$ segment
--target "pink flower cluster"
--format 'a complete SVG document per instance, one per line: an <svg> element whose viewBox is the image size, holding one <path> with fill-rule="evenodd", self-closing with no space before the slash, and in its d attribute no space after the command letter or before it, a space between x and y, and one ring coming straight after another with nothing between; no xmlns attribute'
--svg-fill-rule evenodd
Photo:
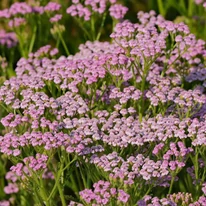
<svg viewBox="0 0 206 206"><path fill-rule="evenodd" d="M10 32L7 33L5 30L0 30L0 45L5 46L8 48L10 48L16 46L18 42L17 38L15 34L16 33Z"/></svg>
<svg viewBox="0 0 206 206"><path fill-rule="evenodd" d="M205 0L195 0L195 2L197 5L201 5L202 4L204 8L206 8L206 4Z"/></svg>
<svg viewBox="0 0 206 206"><path fill-rule="evenodd" d="M21 16L25 16L28 14L37 13L42 14L45 12L51 12L58 11L61 9L61 5L55 2L49 2L47 5L43 6L32 6L25 2L16 2L12 4L9 9L0 10L0 17L2 18L6 18L8 19L16 17L20 15Z"/></svg>
<svg viewBox="0 0 206 206"><path fill-rule="evenodd" d="M93 12L95 12L99 14L104 14L102 13L106 12L107 7L108 3L110 5L109 10L110 16L116 19L123 19L128 10L128 8L120 4L116 4L116 1L100 0L94 0L96 1L89 0L85 0L83 5L78 0L73 0L72 2L73 4L67 9L67 13L71 15L72 16L76 16L80 18L84 18L85 21L89 21Z"/></svg>
<svg viewBox="0 0 206 206"><path fill-rule="evenodd" d="M130 195L125 192L123 191L125 190L118 189L111 187L111 186L110 182L99 180L98 182L93 184L94 189L93 191L90 189L86 189L82 191L79 192L80 195L83 200L88 204L90 203L100 205L106 205L112 200L110 199L114 199L121 204L121 203L126 204L128 201L130 197Z"/></svg>
<svg viewBox="0 0 206 206"><path fill-rule="evenodd" d="M46 169L47 159L48 161L48 156L41 154L37 153L36 156L37 157L30 156L23 159L24 165L23 163L19 163L15 166L13 166L9 169L18 177L22 177L21 178L24 176L25 178L25 174L32 175L32 172L39 171L44 171Z"/></svg>
<svg viewBox="0 0 206 206"><path fill-rule="evenodd" d="M57 50L48 45L40 48L35 52L29 54L28 58L21 58L17 63L16 76L6 80L0 88L0 102L8 111L2 109L1 127L3 128L0 138L0 151L4 156L16 160L16 164L11 167L11 173L6 174L9 185L5 187L5 192L9 194L17 192L21 189L16 178L25 177L32 178L32 173L38 173L40 177L54 179L50 184L53 192L53 182L57 181L66 187L71 184L72 180L88 178L89 182L85 181L77 186L81 199L79 203L102 205L106 205L113 201L116 205L120 204L157 205L168 205L189 204L200 205L205 203L205 197L201 194L205 193L204 159L206 136L206 104L205 87L197 84L204 81L204 64L203 60L206 56L205 41L196 39L189 31L188 27L181 23L177 24L165 20L152 11L148 13L138 13L139 23L133 23L126 21L117 24L112 35L113 42L88 42L80 46L80 50L77 54L66 57L62 56L56 59ZM179 189L178 184L183 171L188 171L187 177L192 179L192 183L197 185L197 197L195 202L189 193L175 193L161 198L155 197L157 188L167 193L169 187L172 192ZM104 1L86 1L84 6L80 4L78 0L73 0L73 5L66 11L72 15L90 19L90 8L100 13L105 9ZM51 3L46 6L46 11L56 11L60 9L58 5ZM50 172L51 164L55 171L62 169L60 177ZM92 172L98 174L95 181L88 175ZM94 189L81 189L91 182ZM77 157L77 161L70 165L70 158ZM54 16L52 21L56 22L61 16ZM116 18L123 18L121 11ZM69 179L69 184L64 183L65 179ZM173 191L171 184L176 185ZM74 201L69 205L76 205ZM113 0L110 4L116 5ZM132 199L133 193L137 196ZM146 195L147 193L155 196Z"/></svg>

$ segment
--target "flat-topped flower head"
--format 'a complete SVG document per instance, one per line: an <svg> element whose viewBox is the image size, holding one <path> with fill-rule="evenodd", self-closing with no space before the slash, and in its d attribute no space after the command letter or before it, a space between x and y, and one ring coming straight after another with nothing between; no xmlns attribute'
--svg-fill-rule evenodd
<svg viewBox="0 0 206 206"><path fill-rule="evenodd" d="M9 9L9 12L10 16L15 16L21 14L19 15L23 15L27 14L32 13L32 7L25 2L16 2L14 3L13 3Z"/></svg>
<svg viewBox="0 0 206 206"><path fill-rule="evenodd" d="M85 7L81 4L79 3L75 5L72 5L68 8L67 8L66 12L72 16L78 16L80 18L84 18L85 21L89 21L90 19L91 14L90 10L86 7Z"/></svg>
<svg viewBox="0 0 206 206"><path fill-rule="evenodd" d="M44 10L49 12L52 11L59 11L61 8L61 4L59 4L55 2L49 2L45 7L44 5Z"/></svg>
<svg viewBox="0 0 206 206"><path fill-rule="evenodd" d="M62 15L60 14L56 14L56 15L50 18L50 22L53 23L58 22L62 19Z"/></svg>
<svg viewBox="0 0 206 206"><path fill-rule="evenodd" d="M110 12L110 16L116 19L123 19L128 10L128 8L120 4L114 4L110 6L109 11Z"/></svg>
<svg viewBox="0 0 206 206"><path fill-rule="evenodd" d="M18 42L18 40L15 33L13 32L7 32L4 30L0 30L0 45L5 46L8 48L10 48L16 46Z"/></svg>
<svg viewBox="0 0 206 206"><path fill-rule="evenodd" d="M130 195L125 192L125 191L121 189L117 189L111 186L110 182L101 180L99 180L99 181L93 184L94 189L93 191L90 189L86 189L82 191L79 192L80 195L83 201L84 201L87 203L92 203L92 202L96 204L106 205L113 199L121 203L126 204L128 201L130 197Z"/></svg>

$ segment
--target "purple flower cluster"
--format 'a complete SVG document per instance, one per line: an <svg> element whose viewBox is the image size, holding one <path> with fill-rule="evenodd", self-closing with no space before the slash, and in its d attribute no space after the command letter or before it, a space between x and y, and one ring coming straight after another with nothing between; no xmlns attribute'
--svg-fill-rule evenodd
<svg viewBox="0 0 206 206"><path fill-rule="evenodd" d="M100 14L104 13L106 9L106 1L104 0L98 0L94 1L90 0L85 0L84 4L87 6L91 6L92 11L98 12Z"/></svg>
<svg viewBox="0 0 206 206"><path fill-rule="evenodd" d="M122 92L121 92L119 88L115 87L111 89L111 91L109 95L109 99L114 99L120 103L122 105L126 103L130 100L136 101L140 99L142 93L141 92L141 91L132 86L128 86L130 87L125 87Z"/></svg>
<svg viewBox="0 0 206 206"><path fill-rule="evenodd" d="M175 193L171 195L168 195L168 198L178 205L185 205L183 204L188 205L194 205L192 204L194 201L191 194L189 193L182 193L180 192L176 194Z"/></svg>
<svg viewBox="0 0 206 206"><path fill-rule="evenodd" d="M136 204L139 199L138 205L165 205L192 204L196 205L205 203L205 184L204 170L206 133L206 112L206 103L205 88L195 84L196 80L205 81L204 77L200 78L200 74L204 72L205 42L197 39L190 33L187 26L181 23L177 24L165 20L152 11L149 13L138 13L139 23L133 23L126 21L117 24L112 35L113 43L89 42L80 46L79 53L66 57L62 56L56 59L57 49L47 45L19 60L15 71L17 76L6 80L0 88L0 102L5 109L2 113L1 123L0 150L2 154L15 162L6 178L9 183L5 188L5 193L11 194L22 190L17 179L31 178L34 172L44 179L55 179L48 184L50 197L56 193L56 186L60 193L64 191L59 184L71 186L76 179L85 181L75 188L80 191L81 203L96 205L107 205L111 203L115 205ZM78 0L73 0L73 5L66 10L69 14L89 20L91 13L89 9L101 13L105 11L108 1L85 1L85 5L80 4ZM172 194L172 187L174 183L177 189L181 176L180 171L188 171L188 177L198 184L196 202L190 194L184 193ZM122 6L119 14L116 7L115 1L110 1L110 9L118 19L123 18L125 11ZM82 185L86 187L90 166L93 173L97 173L95 182L91 177L93 189L82 189ZM45 6L44 11L59 11L60 5L51 2ZM161 188L165 195L169 187L170 195L163 198L155 197L157 188ZM51 17L52 23L61 20L61 14ZM79 160L70 167L71 160L75 156ZM21 6L20 12L29 12L26 6ZM64 184L66 178L72 181ZM154 196L144 196L154 192ZM71 206L79 203L71 202Z"/></svg>
<svg viewBox="0 0 206 206"><path fill-rule="evenodd" d="M97 155L93 155L91 158L90 163L92 163L96 165L105 172L109 172L109 177L112 182L114 181L118 181L122 182L126 185L130 185L131 188L133 184L143 181L144 182L143 184L149 184L150 181L157 185L163 185L162 179L165 178L165 181L168 177L170 179L168 175L169 173L168 167L165 163L164 161L158 161L156 162L150 159L148 158L150 157L145 158L142 154L138 154L137 156L132 156L128 157L126 161L122 158L118 156L116 152L113 152L113 153L99 157ZM148 181L148 183L145 183L144 181ZM144 188L142 188L143 192Z"/></svg>
<svg viewBox="0 0 206 206"><path fill-rule="evenodd" d="M6 200L2 200L1 202L0 200L0 206L10 206L10 202Z"/></svg>
<svg viewBox="0 0 206 206"><path fill-rule="evenodd" d="M5 57L0 56L0 67L4 72L7 67L8 65L8 63Z"/></svg>
<svg viewBox="0 0 206 206"><path fill-rule="evenodd" d="M187 172L190 176L192 180L193 185L197 185L198 184L202 185L202 190L204 194L205 191L205 183L202 182L204 181L200 178L197 178L196 174L195 173L195 168L193 165L192 167L188 167L187 170ZM205 169L205 164L203 160L204 159L198 159L199 168L201 169L200 172L204 167Z"/></svg>
<svg viewBox="0 0 206 206"><path fill-rule="evenodd" d="M123 19L128 10L128 8L123 6L119 4L113 4L115 5L111 5L110 9L109 7L110 16L116 19Z"/></svg>
<svg viewBox="0 0 206 206"><path fill-rule="evenodd" d="M135 58L139 57L144 65L149 61L160 60L164 63L168 64L167 72L171 71L174 67L179 68L183 67L184 63L181 59L185 59L192 64L196 60L198 54L205 54L205 47L204 49L205 42L201 40L196 40L194 35L190 34L188 27L182 23L176 24L170 21L166 21L160 16L155 17L155 12L152 11L149 13L138 12L138 16L140 24L136 23L134 24L128 21L125 21L116 25L114 32L110 35L125 51L131 53L129 54ZM176 43L173 49L170 53L169 58L167 54L166 56L167 50L166 41L171 33L175 37L174 39ZM150 60L146 58L152 59ZM177 57L182 56L179 58ZM187 70L186 68L183 69Z"/></svg>
<svg viewBox="0 0 206 206"><path fill-rule="evenodd" d="M19 16L25 16L29 14L36 13L42 14L45 12L50 12L59 11L61 7L61 5L55 2L49 2L47 5L43 6L32 6L25 2L14 2L8 9L0 10L0 17L3 18L11 19L16 17Z"/></svg>
<svg viewBox="0 0 206 206"><path fill-rule="evenodd" d="M44 7L44 11L50 12L51 10L51 12L55 11L59 11L61 8L61 4L59 4L55 2L50 2Z"/></svg>
<svg viewBox="0 0 206 206"><path fill-rule="evenodd" d="M25 15L31 13L32 13L32 9L31 6L30 6L25 2L15 2L15 3L11 5L12 6L8 9L7 13L8 11L8 16L10 17L15 16L19 14Z"/></svg>
<svg viewBox="0 0 206 206"><path fill-rule="evenodd" d="M123 19L123 18L128 10L128 8L122 5L118 4L116 4L116 1L100 0L94 0L96 1L89 0L85 0L83 5L78 0L73 0L72 2L73 4L67 9L67 13L71 15L72 16L76 16L80 18L84 18L84 21L89 21L91 18L92 13L95 12L99 14L104 14L102 13L106 12L107 6L108 3L110 5L109 10L110 16L116 19Z"/></svg>
<svg viewBox="0 0 206 206"><path fill-rule="evenodd" d="M16 45L18 42L17 38L15 34L15 33L12 32L8 32L8 33L4 30L0 30L0 45L5 46L8 48L10 48L16 46Z"/></svg>
<svg viewBox="0 0 206 206"><path fill-rule="evenodd" d="M166 104L169 109L170 105L170 109L167 111L174 111L174 109L177 111L180 117L189 115L191 116L195 113L199 111L199 110L206 102L206 97L203 90L197 88L193 90L185 90L180 87L175 87L170 84L170 81L163 79L163 81L158 84L158 83L151 87L149 91L147 91L146 96L150 101L152 106L156 106L160 105L162 106Z"/></svg>
<svg viewBox="0 0 206 206"><path fill-rule="evenodd" d="M19 17L15 17L14 19L9 21L8 25L10 28L14 28L18 27L22 25L25 25L26 23L26 22L25 18Z"/></svg>
<svg viewBox="0 0 206 206"><path fill-rule="evenodd" d="M205 203L206 198L203 196L202 196L196 201L193 200L192 195L193 194L188 193L184 193L178 192L180 193L175 193L167 196L167 198L163 198L161 199L157 197L151 197L150 195L146 195L142 200L138 201L137 205L140 206L154 206L152 205L158 206L162 205L171 206L185 205L192 206L197 206L204 205Z"/></svg>
<svg viewBox="0 0 206 206"><path fill-rule="evenodd" d="M5 187L4 186L4 191L6 194L10 194L17 193L19 190L18 186L16 184L10 183Z"/></svg>
<svg viewBox="0 0 206 206"><path fill-rule="evenodd" d="M161 199L157 197L151 197L150 195L146 195L143 199L137 202L137 205L140 206L154 206L152 205L158 206L163 205L172 206L176 206L176 204L170 200L166 198L163 198Z"/></svg>
<svg viewBox="0 0 206 206"><path fill-rule="evenodd" d="M205 9L206 7L206 2L203 0L194 0L195 2L195 4L200 5L202 5Z"/></svg>
<svg viewBox="0 0 206 206"><path fill-rule="evenodd" d="M37 157L30 156L23 159L24 165L23 163L19 163L15 166L12 166L10 169L13 173L14 174L18 177L23 178L25 177L24 174L32 175L32 172L39 171L43 171L47 168L47 164L48 156L41 154L37 153L36 156Z"/></svg>
<svg viewBox="0 0 206 206"><path fill-rule="evenodd" d="M170 170L174 171L175 170L178 168L183 168L185 165L184 160L189 153L193 152L193 149L191 148L186 148L183 142L179 141L177 144L177 145L174 143L170 143L170 148L163 156L164 162L166 166L167 162L169 165ZM179 150L178 152L177 146L178 144ZM169 163L166 161L170 160L170 162Z"/></svg>
<svg viewBox="0 0 206 206"><path fill-rule="evenodd" d="M92 205L106 205L112 201L115 201L120 204L122 203L125 204L129 201L130 195L125 192L124 190L111 187L111 186L110 182L101 180L99 180L99 181L93 184L94 190L88 189L81 191L79 193L81 197L87 204L92 203Z"/></svg>
<svg viewBox="0 0 206 206"><path fill-rule="evenodd" d="M61 14L56 14L56 15L50 18L50 22L52 23L59 22L57 21L61 20L62 16Z"/></svg>
<svg viewBox="0 0 206 206"><path fill-rule="evenodd" d="M88 8L84 7L83 5L79 3L80 4L75 4L71 6L67 9L67 13L71 15L72 16L78 16L76 17L82 18L83 17L85 21L91 20L90 19L91 13Z"/></svg>

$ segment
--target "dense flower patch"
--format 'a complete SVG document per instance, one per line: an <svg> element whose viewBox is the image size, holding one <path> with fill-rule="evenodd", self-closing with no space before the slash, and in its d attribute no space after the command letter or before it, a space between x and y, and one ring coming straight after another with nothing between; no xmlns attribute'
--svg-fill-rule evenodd
<svg viewBox="0 0 206 206"><path fill-rule="evenodd" d="M205 154L206 138L206 97L205 93L206 81L206 42L197 38L190 31L186 24L169 21L152 11L147 13L139 12L135 23L123 19L128 9L112 0L83 1L73 0L73 4L66 9L66 15L71 15L80 23L83 30L91 28L92 32L84 35L90 40L79 46L79 52L71 56L62 35L64 28L58 22L62 20L61 5L52 1L44 6L34 6L24 3L15 3L11 7L0 12L0 16L8 20L8 25L12 28L21 28L26 22L29 15L43 15L50 12L54 15L49 15L48 22L55 25L58 42L57 48L60 42L68 56L59 55L59 49L49 45L43 46L36 51L32 53L34 41L26 50L19 30L14 30L16 34L3 31L0 34L0 44L10 50L18 44L22 52L22 57L18 60L15 70L15 76L9 77L5 75L5 79L0 88L1 120L0 140L1 168L4 182L2 199L0 205L72 205L137 205L141 206L150 205L206 205L206 158ZM98 42L104 25L99 26L90 23L108 12L113 20L114 28L110 35L111 41ZM3 74L8 65L6 60L2 58L0 62Z"/></svg>

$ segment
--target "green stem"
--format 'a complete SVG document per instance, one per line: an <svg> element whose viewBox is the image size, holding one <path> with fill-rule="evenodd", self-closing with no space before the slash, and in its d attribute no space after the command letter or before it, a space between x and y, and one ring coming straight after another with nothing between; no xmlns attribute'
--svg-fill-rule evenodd
<svg viewBox="0 0 206 206"><path fill-rule="evenodd" d="M193 13L193 8L194 0L189 0L188 5L188 16L191 17Z"/></svg>
<svg viewBox="0 0 206 206"><path fill-rule="evenodd" d="M47 200L49 201L52 197L56 191L55 192L57 185L57 181L59 181L59 177L57 175L57 178L55 179L57 179L53 188Z"/></svg>
<svg viewBox="0 0 206 206"><path fill-rule="evenodd" d="M59 185L57 185L60 196L61 201L62 205L62 206L66 206L66 202L64 196L63 190L59 183L57 184ZM58 180L58 182L59 182L59 181Z"/></svg>
<svg viewBox="0 0 206 206"><path fill-rule="evenodd" d="M34 189L37 196L40 196L42 200L46 206L50 206L50 204L47 198L47 196L44 186L42 178L42 174L40 175L38 175L30 170L31 174L33 174L31 179L27 174L24 173L25 176L32 181L33 179L35 183L36 184Z"/></svg>
<svg viewBox="0 0 206 206"><path fill-rule="evenodd" d="M55 184L48 198L48 202L50 200L55 192L57 187L58 187L60 177L61 177L63 171L69 167L77 158L76 157L64 167L63 168L63 164L62 163L55 179Z"/></svg>
<svg viewBox="0 0 206 206"><path fill-rule="evenodd" d="M50 200L56 191L57 186L58 188L59 180L61 175L61 171L63 167L63 165L61 165L60 169L55 179L55 184L47 200L48 202Z"/></svg>
<svg viewBox="0 0 206 206"><path fill-rule="evenodd" d="M203 35L203 39L206 40L206 9L205 7L203 13L204 11L204 24Z"/></svg>
<svg viewBox="0 0 206 206"><path fill-rule="evenodd" d="M198 179L198 173L199 169L198 164L198 157L197 146L195 149L195 165L194 163L195 171L195 177L197 181Z"/></svg>
<svg viewBox="0 0 206 206"><path fill-rule="evenodd" d="M81 176L83 181L84 187L85 189L87 186L87 182L82 171L81 166L79 166Z"/></svg>
<svg viewBox="0 0 206 206"><path fill-rule="evenodd" d="M96 33L95 28L95 24L94 17L92 14L91 20L91 24L92 38L93 42L95 39Z"/></svg>
<svg viewBox="0 0 206 206"><path fill-rule="evenodd" d="M205 178L206 169L205 168L202 176L202 180L201 178L202 182L203 182Z"/></svg>
<svg viewBox="0 0 206 206"><path fill-rule="evenodd" d="M24 52L24 47L23 40L21 36L21 34L20 36L17 32L17 36L19 41L19 46L20 52L22 57L27 57L25 50Z"/></svg>
<svg viewBox="0 0 206 206"><path fill-rule="evenodd" d="M75 167L75 172L76 173L75 176L77 178L77 182L78 182L79 188L82 188L82 182L80 178L80 176L77 167ZM82 190L80 189L80 190Z"/></svg>
<svg viewBox="0 0 206 206"><path fill-rule="evenodd" d="M199 173L198 175L199 171L198 156L197 146L195 149L195 155L194 160L195 158L194 162L195 172L195 178L198 182L199 178ZM196 192L198 195L199 189L199 184L196 184Z"/></svg>
<svg viewBox="0 0 206 206"><path fill-rule="evenodd" d="M67 55L68 55L69 57L70 53L63 38L61 33L58 29L58 34L61 42L64 48Z"/></svg>
<svg viewBox="0 0 206 206"><path fill-rule="evenodd" d="M36 43L36 45L39 49L40 45L43 45L41 44L42 36L42 29L41 24L42 26L42 22L39 16L38 17L37 21L38 29L38 33L37 31L38 38L37 36L38 40Z"/></svg>
<svg viewBox="0 0 206 206"><path fill-rule="evenodd" d="M118 23L118 19L117 21L116 19L112 17L112 32L114 32L114 29L117 23Z"/></svg>
<svg viewBox="0 0 206 206"><path fill-rule="evenodd" d="M77 183L75 179L73 174L70 175L71 183L72 187L71 187L75 194L78 194L79 189L78 188Z"/></svg>
<svg viewBox="0 0 206 206"><path fill-rule="evenodd" d="M158 0L157 2L158 4L158 8L160 13L164 18L166 13L165 11L162 0Z"/></svg>
<svg viewBox="0 0 206 206"><path fill-rule="evenodd" d="M11 49L9 62L8 66L4 71L4 73L7 79L8 78L9 80L10 77L15 76L15 72L13 68L14 56L14 49Z"/></svg>
<svg viewBox="0 0 206 206"><path fill-rule="evenodd" d="M145 194L145 196L148 195L152 188L151 186L150 186Z"/></svg>
<svg viewBox="0 0 206 206"><path fill-rule="evenodd" d="M56 46L54 47L59 48L60 40L60 38L58 36L57 39Z"/></svg>
<svg viewBox="0 0 206 206"><path fill-rule="evenodd" d="M139 113L139 119L141 123L144 111L144 103L145 105L144 96L144 92L146 80L147 74L147 66L144 70L143 76L142 76L141 91L142 93L141 98L141 102L140 106L139 110L140 108Z"/></svg>
<svg viewBox="0 0 206 206"><path fill-rule="evenodd" d="M8 113L10 112L8 108L6 106L5 107L3 103L0 104L2 106L4 110Z"/></svg>
<svg viewBox="0 0 206 206"><path fill-rule="evenodd" d="M180 0L180 8L182 11L184 15L186 15L186 11L187 11L186 7L185 2L184 0Z"/></svg>
<svg viewBox="0 0 206 206"><path fill-rule="evenodd" d="M35 194L34 195L37 202L38 203L43 203L42 200L41 196L40 196L37 188L35 186L34 188L34 192Z"/></svg>
<svg viewBox="0 0 206 206"><path fill-rule="evenodd" d="M67 164L63 169L63 171L67 169L70 165L71 164L78 159L77 158L76 156L72 161Z"/></svg>
<svg viewBox="0 0 206 206"><path fill-rule="evenodd" d="M105 12L103 16L101 24L97 35L96 40L99 40L101 36L101 32L104 25L104 24L106 17L107 13Z"/></svg>
<svg viewBox="0 0 206 206"><path fill-rule="evenodd" d="M46 206L50 206L50 204L48 200L47 201L47 196L43 183L42 177L40 177L40 191L42 196L44 200L44 204L45 202Z"/></svg>
<svg viewBox="0 0 206 206"><path fill-rule="evenodd" d="M81 22L78 18L75 18L79 26L84 32L90 41L92 38L90 34L85 28Z"/></svg>
<svg viewBox="0 0 206 206"><path fill-rule="evenodd" d="M173 174L172 177L169 190L168 194L171 194L173 185L174 184L175 176Z"/></svg>
<svg viewBox="0 0 206 206"><path fill-rule="evenodd" d="M34 44L36 37L37 26L35 26L33 32L32 38L29 46L29 52L27 53L31 53L33 49Z"/></svg>

